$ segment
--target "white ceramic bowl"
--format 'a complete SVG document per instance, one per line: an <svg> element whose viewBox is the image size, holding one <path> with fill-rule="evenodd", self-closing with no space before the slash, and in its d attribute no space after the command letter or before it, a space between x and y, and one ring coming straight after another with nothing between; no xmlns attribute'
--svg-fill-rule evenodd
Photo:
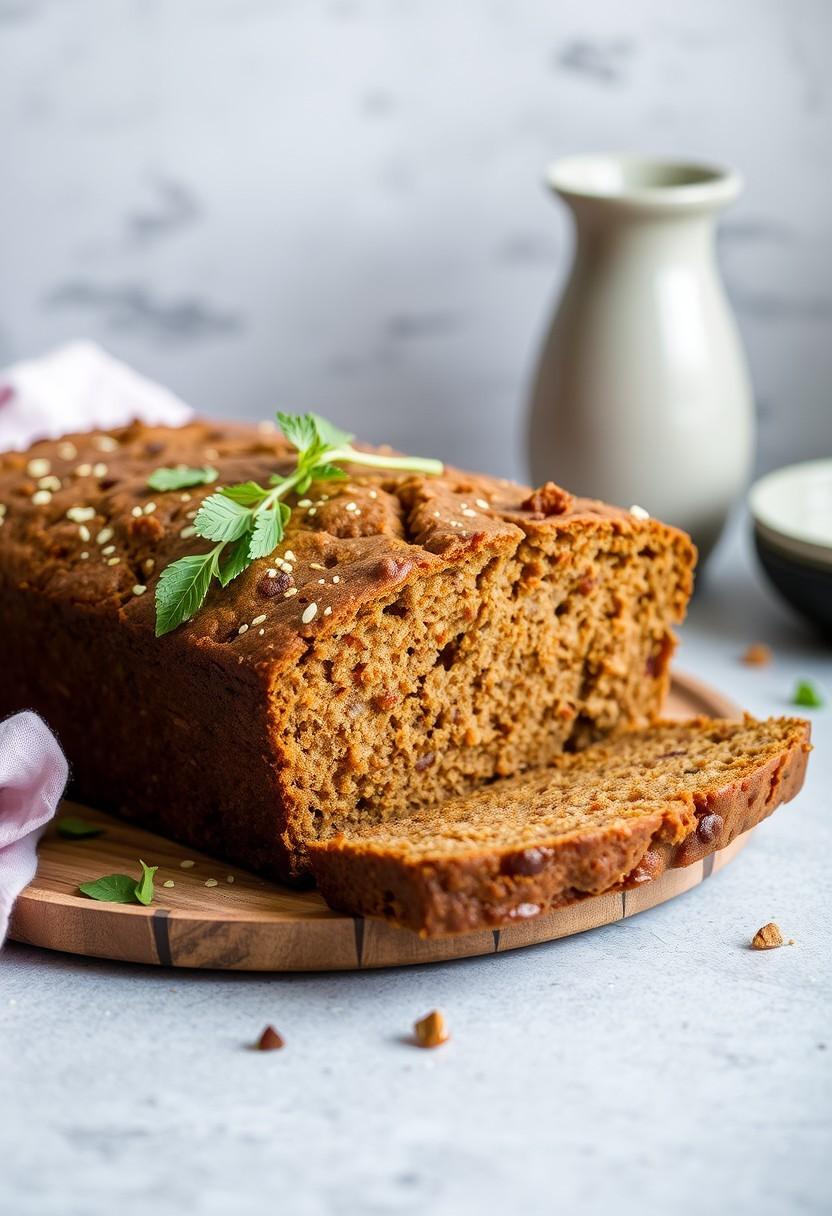
<svg viewBox="0 0 832 1216"><path fill-rule="evenodd" d="M751 487L748 501L754 524L755 545L762 565L774 585L789 602L823 630L832 636L832 459L811 461L779 469L763 477Z"/></svg>

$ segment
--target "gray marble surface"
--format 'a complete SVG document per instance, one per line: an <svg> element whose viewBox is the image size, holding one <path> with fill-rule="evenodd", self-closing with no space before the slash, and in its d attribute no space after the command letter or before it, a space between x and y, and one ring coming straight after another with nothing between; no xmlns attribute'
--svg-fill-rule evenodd
<svg viewBox="0 0 832 1216"><path fill-rule="evenodd" d="M540 336L569 261L571 240L565 211L541 187L544 165L569 152L621 149L722 161L744 172L748 192L725 217L719 253L750 355L761 421L760 465L768 467L829 450L832 293L832 114L828 66L832 13L828 0L628 0L257 0L0 0L0 233L0 365L86 334L206 412L264 417L274 410L318 409L367 437L504 475L523 475L525 395Z"/></svg>
<svg viewBox="0 0 832 1216"><path fill-rule="evenodd" d="M559 942L478 960L375 973L278 976L185 973L96 962L10 945L0 956L0 1210L12 1216L97 1216L182 1213L207 1216L278 1211L307 1216L543 1214L560 1211L768 1216L829 1211L832 1200L829 1165L832 1100L830 901L832 701L813 715L816 749L800 801L780 810L732 865L689 894L631 920ZM679 663L760 714L786 712L796 678L812 676L832 699L831 651L810 637L756 580L745 542L735 529L719 553L685 627ZM436 1052L421 1052L404 1041L414 1019L436 1005L445 1011L454 1040ZM796 945L760 954L747 948L752 932L773 917ZM246 1049L267 1021L275 1023L288 1041L284 1051L264 1056ZM749 671L737 656L754 639L773 644L773 666Z"/></svg>

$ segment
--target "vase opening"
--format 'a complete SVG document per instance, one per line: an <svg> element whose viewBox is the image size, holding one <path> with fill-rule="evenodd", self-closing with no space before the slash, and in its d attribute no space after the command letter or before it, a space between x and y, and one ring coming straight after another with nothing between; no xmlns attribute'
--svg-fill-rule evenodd
<svg viewBox="0 0 832 1216"><path fill-rule="evenodd" d="M547 184L566 200L592 199L648 207L716 206L732 201L740 192L742 184L739 175L728 169L698 162L620 154L599 154L568 157L554 163L547 172Z"/></svg>

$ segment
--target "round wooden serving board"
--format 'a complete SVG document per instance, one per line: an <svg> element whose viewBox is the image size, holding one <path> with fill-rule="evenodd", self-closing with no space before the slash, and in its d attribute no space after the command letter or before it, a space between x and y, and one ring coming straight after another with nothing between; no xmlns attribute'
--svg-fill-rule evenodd
<svg viewBox="0 0 832 1216"><path fill-rule="evenodd" d="M124 961L187 967L274 971L305 971L366 968L422 963L495 953L559 938L617 921L685 893L728 863L746 845L750 832L734 841L729 847L688 867L673 870L634 890L591 898L557 912L497 929L428 941L378 920L353 917L330 910L316 892L283 888L98 811L65 801L57 814L76 814L107 829L102 835L82 840L63 839L52 824L40 842L38 874L16 901L10 935L16 941L83 955ZM138 858L158 867L153 904L149 907L98 902L78 894L78 884L111 873L139 874ZM668 717L682 718L697 714L735 718L739 711L733 702L692 678L676 673L665 711Z"/></svg>

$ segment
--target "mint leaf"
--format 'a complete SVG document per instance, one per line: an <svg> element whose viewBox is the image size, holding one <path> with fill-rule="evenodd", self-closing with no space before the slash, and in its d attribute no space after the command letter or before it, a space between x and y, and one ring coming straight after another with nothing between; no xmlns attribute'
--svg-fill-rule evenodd
<svg viewBox="0 0 832 1216"><path fill-rule="evenodd" d="M255 518L255 525L249 548L249 557L253 560L257 558L269 556L274 550L283 538L285 525L290 516L291 512L287 505L278 501L273 509L264 510L258 513Z"/></svg>
<svg viewBox="0 0 832 1216"><path fill-rule="evenodd" d="M156 637L161 636L173 630L180 624L194 616L206 598L212 576L216 572L219 552L215 549L205 554L185 557L167 566L162 573L156 588Z"/></svg>
<svg viewBox="0 0 832 1216"><path fill-rule="evenodd" d="M206 539L223 542L235 540L251 527L250 509L235 501L223 493L214 493L203 501L194 521L197 534Z"/></svg>
<svg viewBox="0 0 832 1216"><path fill-rule="evenodd" d="M112 874L86 883L80 884L78 889L84 894L93 899L100 901L128 904L136 902L137 883L135 878L121 874Z"/></svg>
<svg viewBox="0 0 832 1216"><path fill-rule="evenodd" d="M825 703L823 698L813 682L809 680L801 680L797 683L793 698L793 703L798 706L810 708L822 708Z"/></svg>
<svg viewBox="0 0 832 1216"><path fill-rule="evenodd" d="M141 858L139 863L142 868L142 874L138 884L135 884L135 897L138 902L146 906L150 904L153 898L154 890L154 884L153 879L159 867L158 866L148 867Z"/></svg>
<svg viewBox="0 0 832 1216"><path fill-rule="evenodd" d="M285 438L302 453L316 442L318 434L315 418L313 414L294 415L278 412L276 416L281 430Z"/></svg>
<svg viewBox="0 0 832 1216"><path fill-rule="evenodd" d="M249 549L251 538L251 532L246 532L242 536L232 543L227 555L219 567L218 577L221 584L224 588L250 564Z"/></svg>
<svg viewBox="0 0 832 1216"><path fill-rule="evenodd" d="M190 467L182 465L171 467L164 467L156 469L148 479L147 485L152 489L163 492L186 488L204 484L210 484L216 481L218 477L218 471L211 466L195 467Z"/></svg>
<svg viewBox="0 0 832 1216"><path fill-rule="evenodd" d="M319 415L313 413L306 416L312 419L318 438L323 445L334 448L347 447L351 444L355 436L339 428L334 424Z"/></svg>
<svg viewBox="0 0 832 1216"><path fill-rule="evenodd" d="M250 480L246 482L222 488L219 492L225 497L245 507L257 506L267 497L268 491L255 482ZM269 480L274 484L285 479L276 476Z"/></svg>
<svg viewBox="0 0 832 1216"><path fill-rule="evenodd" d="M70 839L83 839L99 836L106 830L102 827L91 823L80 817L67 815L60 818L57 823L57 831L60 836Z"/></svg>

